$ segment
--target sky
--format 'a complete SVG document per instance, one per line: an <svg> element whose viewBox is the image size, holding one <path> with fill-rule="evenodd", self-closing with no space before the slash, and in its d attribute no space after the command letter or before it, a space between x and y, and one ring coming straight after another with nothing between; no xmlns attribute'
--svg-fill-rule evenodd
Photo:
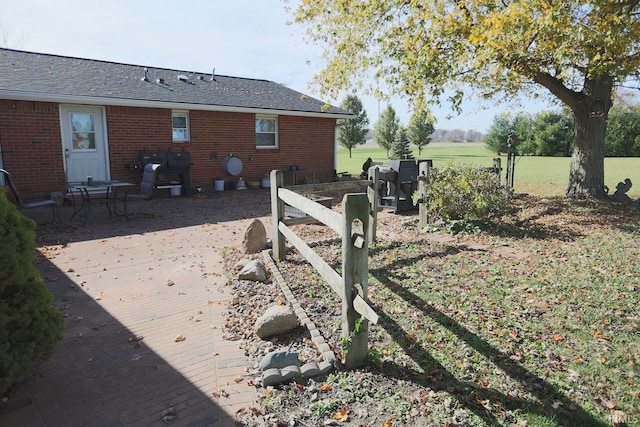
<svg viewBox="0 0 640 427"><path fill-rule="evenodd" d="M339 106L341 99L334 100L325 98L311 85L312 77L323 68L320 47L305 43L303 27L287 24L294 19L282 0L192 0L186 1L96 0L0 0L0 45L15 49L146 66L169 68L185 71L210 72L215 68L215 74L271 80L318 99ZM452 113L446 109L435 109L436 128L487 131L495 116L511 111L517 114L523 107L475 103L471 101L463 103L463 114L450 120L445 118ZM402 125L407 125L411 114L405 101L396 97L388 103L357 93L373 127L380 112L390 104L397 113ZM526 101L526 110L531 113L552 108L547 104Z"/></svg>

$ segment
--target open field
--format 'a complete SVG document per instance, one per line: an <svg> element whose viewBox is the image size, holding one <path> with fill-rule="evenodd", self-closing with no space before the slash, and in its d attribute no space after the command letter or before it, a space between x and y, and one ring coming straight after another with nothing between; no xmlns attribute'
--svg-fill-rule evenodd
<svg viewBox="0 0 640 427"><path fill-rule="evenodd" d="M514 181L515 191L519 193L528 193L540 196L558 196L564 194L568 181L570 163L571 159L566 157L533 157L527 156L516 158ZM485 148L484 143L432 143L425 147L420 157L415 149L414 158L432 159L435 167L450 161L471 163L487 167L492 165L492 159L497 156ZM634 199L640 197L640 158L606 158L605 163L605 183L610 189L610 193L614 193L617 183L629 177L635 185L627 194ZM351 159L347 149L339 148L337 152L337 171L358 174L362 171L362 165L370 156L375 163L383 163L387 161L385 150L370 144L353 149ZM506 155L502 155L503 169L506 165Z"/></svg>

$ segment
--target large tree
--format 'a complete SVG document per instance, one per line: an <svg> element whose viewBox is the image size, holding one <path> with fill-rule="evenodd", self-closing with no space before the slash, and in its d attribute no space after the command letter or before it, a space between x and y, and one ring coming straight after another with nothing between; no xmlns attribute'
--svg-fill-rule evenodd
<svg viewBox="0 0 640 427"><path fill-rule="evenodd" d="M440 1L422 0L411 1L399 0L301 0L294 14L297 22L306 25L311 39L324 47L326 66L316 77L316 82L323 93L335 99L341 91L352 90L354 80L359 87L373 74L375 78L371 90L387 86L391 94L405 95L420 111L432 102L449 99L458 110L468 87L482 98L519 97L523 91L535 94L539 86L570 108L574 116L574 139L567 195L582 197L604 197L604 145L608 113L612 103L612 92L615 86L636 78L640 67L640 0L568 0L557 2L546 0L444 0Z"/></svg>
<svg viewBox="0 0 640 427"><path fill-rule="evenodd" d="M349 157L352 158L352 149L365 143L368 130L369 119L360 99L354 95L348 95L341 104L341 108L352 113L355 117L348 119L340 119L338 122L338 143L349 150Z"/></svg>
<svg viewBox="0 0 640 427"><path fill-rule="evenodd" d="M374 140L380 147L385 149L387 157L389 158L389 151L394 141L397 132L400 126L399 118L391 105L388 105L386 109L381 113L378 120L374 126Z"/></svg>

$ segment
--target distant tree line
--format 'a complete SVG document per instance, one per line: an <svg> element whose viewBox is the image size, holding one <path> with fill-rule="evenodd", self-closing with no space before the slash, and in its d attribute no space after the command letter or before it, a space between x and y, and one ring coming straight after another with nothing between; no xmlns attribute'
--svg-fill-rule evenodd
<svg viewBox="0 0 640 427"><path fill-rule="evenodd" d="M432 141L437 142L482 142L485 136L483 133L476 130L448 129L436 129L432 135Z"/></svg>
<svg viewBox="0 0 640 427"><path fill-rule="evenodd" d="M549 156L572 156L574 134L573 127L573 116L570 111L564 109L557 111L544 111L533 115L523 112L512 115L495 116L491 125L484 139L486 146L495 153L503 153L507 152L507 142L510 134L514 134L516 143L512 150L520 155ZM635 106L613 106L608 116L607 134L605 140L605 157L640 157L640 105Z"/></svg>

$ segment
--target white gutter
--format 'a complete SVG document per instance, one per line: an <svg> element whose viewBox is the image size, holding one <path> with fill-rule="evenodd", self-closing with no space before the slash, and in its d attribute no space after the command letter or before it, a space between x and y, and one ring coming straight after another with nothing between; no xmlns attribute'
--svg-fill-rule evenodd
<svg viewBox="0 0 640 427"><path fill-rule="evenodd" d="M0 90L0 99L33 101L76 104L122 106L155 108L212 111L258 114L264 114L326 118L343 119L353 117L353 114L323 113L305 111L283 110L263 108L237 107L218 105L199 104L153 101L119 98L90 97L86 96L45 94L36 92L31 92L4 90Z"/></svg>

